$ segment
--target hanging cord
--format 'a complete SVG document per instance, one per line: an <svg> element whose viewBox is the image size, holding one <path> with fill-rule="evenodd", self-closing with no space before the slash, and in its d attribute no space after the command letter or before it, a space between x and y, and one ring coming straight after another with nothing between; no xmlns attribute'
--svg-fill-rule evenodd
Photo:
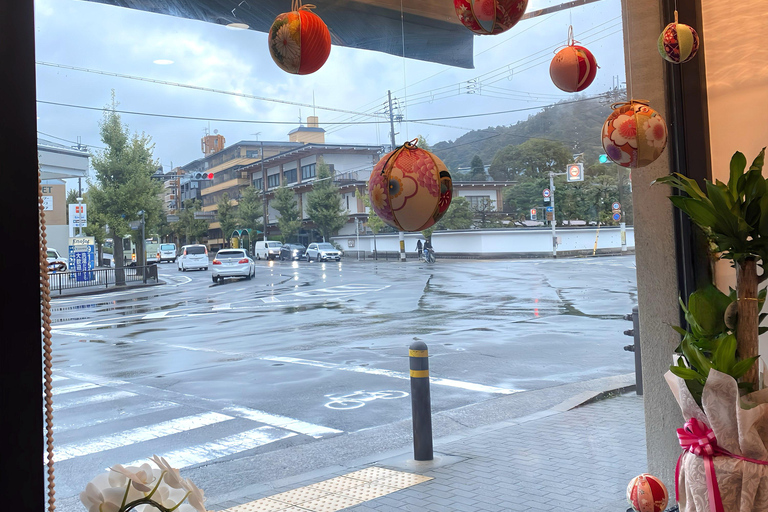
<svg viewBox="0 0 768 512"><path fill-rule="evenodd" d="M302 5L302 0L292 0L292 11L306 10L309 11L316 8L316 6L312 4L308 4Z"/></svg>
<svg viewBox="0 0 768 512"><path fill-rule="evenodd" d="M38 197L39 219L40 226L39 231L39 259L41 302L43 332L45 419L46 436L48 495L48 512L54 512L56 508L55 499L54 452L53 427L52 376L51 331L50 284L48 271L45 215L42 194L41 171L38 165Z"/></svg>

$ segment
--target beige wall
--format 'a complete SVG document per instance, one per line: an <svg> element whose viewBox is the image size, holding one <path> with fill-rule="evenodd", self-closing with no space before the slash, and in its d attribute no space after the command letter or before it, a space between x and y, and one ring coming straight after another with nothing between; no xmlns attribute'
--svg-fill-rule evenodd
<svg viewBox="0 0 768 512"><path fill-rule="evenodd" d="M737 151L744 153L749 165L763 147L768 146L768 119L762 109L768 102L768 45L759 43L757 38L750 35L764 34L768 28L765 0L740 0L737 10L730 3L717 0L702 0L702 11L703 25L700 34L705 42L705 54L712 170L713 178L726 182L729 176L729 163L732 155ZM727 292L729 286L735 288L735 270L724 260L716 265L716 280L719 288ZM762 335L760 353L768 355L768 336Z"/></svg>

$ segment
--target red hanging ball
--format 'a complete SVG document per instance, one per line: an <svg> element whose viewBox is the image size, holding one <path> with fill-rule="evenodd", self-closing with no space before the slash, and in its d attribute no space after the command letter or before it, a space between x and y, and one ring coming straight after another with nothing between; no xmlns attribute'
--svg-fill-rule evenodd
<svg viewBox="0 0 768 512"><path fill-rule="evenodd" d="M331 43L330 32L320 17L310 11L311 6L303 6L299 3L293 11L278 15L270 29L268 38L270 54L277 65L286 72L302 75L310 74L320 69L330 55Z"/></svg>
<svg viewBox="0 0 768 512"><path fill-rule="evenodd" d="M469 29L478 34L484 35L501 33L513 27L523 16L529 0L454 0L455 10L460 21Z"/></svg>
<svg viewBox="0 0 768 512"><path fill-rule="evenodd" d="M550 75L553 82L558 88L566 92L578 92L587 88L594 80L598 66L592 53L584 47L577 45L571 44L557 53L552 60L550 66Z"/></svg>

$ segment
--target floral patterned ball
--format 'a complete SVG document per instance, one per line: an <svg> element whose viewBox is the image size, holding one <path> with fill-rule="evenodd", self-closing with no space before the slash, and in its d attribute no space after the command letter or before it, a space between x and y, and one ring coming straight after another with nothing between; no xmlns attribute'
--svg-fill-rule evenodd
<svg viewBox="0 0 768 512"><path fill-rule="evenodd" d="M695 30L688 25L675 22L667 25L658 38L658 50L661 56L666 60L673 63L678 64L686 62L690 60L695 56L699 46L699 39Z"/></svg>
<svg viewBox="0 0 768 512"><path fill-rule="evenodd" d="M664 484L657 477L644 473L632 479L629 483L627 490L627 500L630 506L637 512L661 512L665 510L668 502L668 492Z"/></svg>
<svg viewBox="0 0 768 512"><path fill-rule="evenodd" d="M602 145L608 157L615 163L624 167L635 168L647 166L658 158L664 150L667 142L667 129L664 119L654 110L642 101L633 100L628 103L617 104L611 105L614 109L605 122L602 129Z"/></svg>
<svg viewBox="0 0 768 512"><path fill-rule="evenodd" d="M419 148L411 141L382 157L373 169L368 184L368 192L373 210L385 223L401 231L421 231L434 225L446 212L452 199L452 180L446 166L440 159L430 152Z"/></svg>
<svg viewBox="0 0 768 512"><path fill-rule="evenodd" d="M581 46L575 45L570 45L558 52L551 61L550 68L550 75L553 82L558 88L566 92L577 92L586 89L594 80L598 66L592 53L587 49Z"/></svg>
<svg viewBox="0 0 768 512"><path fill-rule="evenodd" d="M478 34L484 35L501 33L513 27L523 17L529 0L454 0L455 9L460 21L468 28Z"/></svg>
<svg viewBox="0 0 768 512"><path fill-rule="evenodd" d="M310 6L301 6L296 10L278 15L270 29L268 38L270 54L277 65L286 72L300 75L309 74L319 70L326 61L330 53L331 41L329 30L320 17L309 11Z"/></svg>

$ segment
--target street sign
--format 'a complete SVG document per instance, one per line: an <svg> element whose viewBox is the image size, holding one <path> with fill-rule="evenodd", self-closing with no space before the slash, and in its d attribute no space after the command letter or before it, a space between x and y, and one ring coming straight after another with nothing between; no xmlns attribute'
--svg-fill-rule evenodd
<svg viewBox="0 0 768 512"><path fill-rule="evenodd" d="M545 198L549 198L551 194L551 193L550 189L544 189L543 192L543 197Z"/></svg>
<svg viewBox="0 0 768 512"><path fill-rule="evenodd" d="M616 211L620 211L621 210L621 206L619 202L613 202L612 205L612 210Z"/></svg>
<svg viewBox="0 0 768 512"><path fill-rule="evenodd" d="M69 210L70 226L80 228L87 227L87 205L83 204L69 204Z"/></svg>
<svg viewBox="0 0 768 512"><path fill-rule="evenodd" d="M575 182L584 181L583 163L572 163L567 166L566 174L568 182Z"/></svg>
<svg viewBox="0 0 768 512"><path fill-rule="evenodd" d="M554 211L554 207L548 206L550 207L546 207L546 212L549 213Z"/></svg>
<svg viewBox="0 0 768 512"><path fill-rule="evenodd" d="M534 220L533 221L537 220L537 212L536 208L532 208L531 210L530 208L530 220Z"/></svg>
<svg viewBox="0 0 768 512"><path fill-rule="evenodd" d="M195 211L193 215L195 220L196 219L213 220L215 217L215 212L201 211Z"/></svg>
<svg viewBox="0 0 768 512"><path fill-rule="evenodd" d="M171 223L172 222L177 222L180 220L178 215L174 215L170 214L166 217L167 222Z"/></svg>
<svg viewBox="0 0 768 512"><path fill-rule="evenodd" d="M141 221L136 220L138 221L133 221L129 222L129 226L131 229L132 230L137 230L139 229L141 225Z"/></svg>
<svg viewBox="0 0 768 512"><path fill-rule="evenodd" d="M554 216L554 212L552 211L547 211L546 214L546 220L548 221L552 221Z"/></svg>
<svg viewBox="0 0 768 512"><path fill-rule="evenodd" d="M614 212L612 217L614 221L619 221L621 218L621 214L617 212Z"/></svg>

